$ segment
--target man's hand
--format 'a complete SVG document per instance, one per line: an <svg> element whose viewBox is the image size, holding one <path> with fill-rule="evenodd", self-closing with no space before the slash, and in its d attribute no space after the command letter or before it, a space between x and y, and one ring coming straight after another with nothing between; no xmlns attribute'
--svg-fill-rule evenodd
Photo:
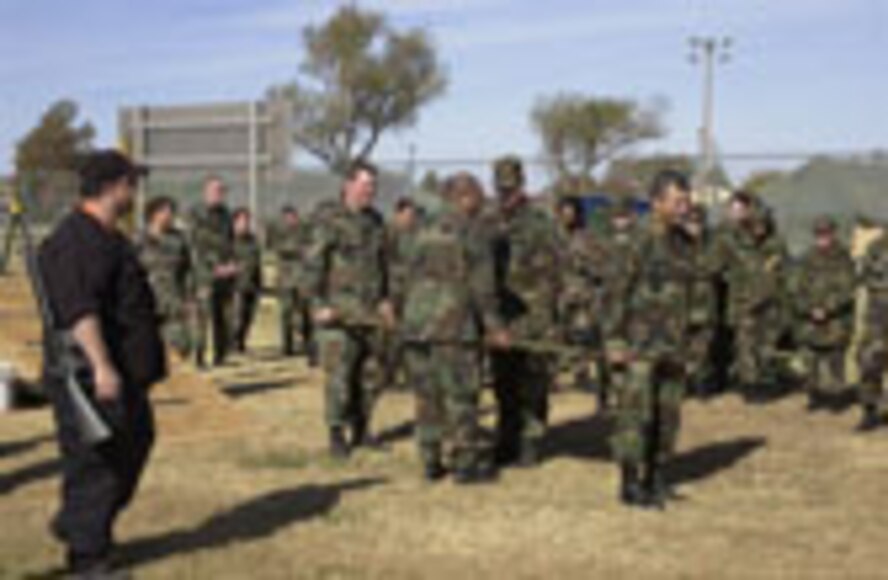
<svg viewBox="0 0 888 580"><path fill-rule="evenodd" d="M338 317L336 310L330 307L321 307L314 312L314 320L321 325L329 325L336 321Z"/></svg>
<svg viewBox="0 0 888 580"><path fill-rule="evenodd" d="M389 330L393 330L397 323L397 319L392 301L385 300L378 305L378 313L382 320L382 323L385 329Z"/></svg>
<svg viewBox="0 0 888 580"><path fill-rule="evenodd" d="M95 393L98 400L104 402L111 402L115 401L120 397L121 385L121 380L116 370L109 364L98 366L94 371Z"/></svg>
<svg viewBox="0 0 888 580"><path fill-rule="evenodd" d="M632 360L632 355L630 350L615 350L608 352L608 359L611 364L617 366L624 366L629 364Z"/></svg>
<svg viewBox="0 0 888 580"><path fill-rule="evenodd" d="M812 320L819 323L826 321L827 317L825 310L821 308L816 308L812 310L811 315Z"/></svg>
<svg viewBox="0 0 888 580"><path fill-rule="evenodd" d="M226 263L218 265L214 268L214 277L221 279L225 279L233 277L238 273L239 267L234 263Z"/></svg>
<svg viewBox="0 0 888 580"><path fill-rule="evenodd" d="M487 335L486 342L490 348L497 350L508 350L511 346L512 340L509 330L501 329L492 332Z"/></svg>

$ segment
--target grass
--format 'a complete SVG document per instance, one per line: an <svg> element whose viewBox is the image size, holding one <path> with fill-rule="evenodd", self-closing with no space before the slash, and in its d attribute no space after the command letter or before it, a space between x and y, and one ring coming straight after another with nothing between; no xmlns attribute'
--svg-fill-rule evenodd
<svg viewBox="0 0 888 580"><path fill-rule="evenodd" d="M431 486L421 480L412 439L401 427L413 414L413 400L403 392L385 396L378 411L377 429L391 429L395 435L385 451L360 451L347 463L326 458L321 376L298 361L283 361L273 358L274 309L264 309L254 342L254 355L212 374L218 388L230 389L243 382L273 387L242 389L225 400L225 414L216 415L214 398L200 397L184 423L174 421L182 405L160 406L160 440L139 497L119 526L124 559L134 565L139 578L209 579L230 578L382 579L443 578L869 578L888 577L883 548L888 544L888 510L884 509L888 472L888 432L863 437L853 433L856 411L807 415L802 397L795 394L765 406L749 407L733 396L687 403L677 470L684 499L660 514L626 510L615 502L616 473L607 456L605 425L593 418L593 398L577 392L558 393L554 398L549 457L540 469L506 472L495 486L462 489L447 482ZM16 579L54 567L62 555L45 530L55 506L58 481L50 415L43 409L0 417L0 575Z"/></svg>

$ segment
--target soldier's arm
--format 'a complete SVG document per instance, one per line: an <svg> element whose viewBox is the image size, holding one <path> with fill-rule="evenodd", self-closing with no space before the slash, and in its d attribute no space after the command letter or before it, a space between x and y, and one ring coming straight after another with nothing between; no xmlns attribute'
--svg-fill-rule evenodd
<svg viewBox="0 0 888 580"><path fill-rule="evenodd" d="M331 227L316 227L313 231L306 245L304 276L305 276L305 288L308 294L312 297L314 305L319 308L329 307L329 297L326 290L330 263L330 255L335 244L335 238Z"/></svg>
<svg viewBox="0 0 888 580"><path fill-rule="evenodd" d="M486 236L478 236L473 239L467 240L467 262L469 266L468 278L470 295L474 310L479 316L483 324L486 334L504 331L505 325L501 318L496 284L494 254L491 242Z"/></svg>

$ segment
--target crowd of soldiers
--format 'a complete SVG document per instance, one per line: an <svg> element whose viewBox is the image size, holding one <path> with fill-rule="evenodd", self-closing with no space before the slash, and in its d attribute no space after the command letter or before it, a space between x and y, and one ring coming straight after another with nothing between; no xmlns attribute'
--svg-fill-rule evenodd
<svg viewBox="0 0 888 580"><path fill-rule="evenodd" d="M274 253L282 356L301 353L326 373L325 405L331 455L345 460L355 447L378 445L372 429L373 409L382 391L402 381L416 394L417 444L425 478L434 482L449 475L460 485L492 481L501 467L535 467L543 456L551 391L566 370L580 387L596 392L598 412L612 421L612 451L621 473L620 500L635 507L661 506L675 495L667 473L680 428L682 401L689 396L708 397L734 387L752 404L772 399L790 384L805 384L810 411L828 408L847 396L846 363L855 333L856 297L861 286L868 291L858 346L862 432L882 426L886 395L883 380L888 362L888 235L875 242L858 265L842 243L837 222L826 216L815 221L811 247L802 257L792 259L767 205L756 195L741 191L730 197L726 219L713 228L706 207L691 202L691 186L683 174L665 169L651 183L646 200L618 197L606 211L604 223L592 227L580 199L560 198L553 213L527 194L521 159L505 156L492 167L496 201L489 201L478 178L466 172L448 177L439 193L442 207L432 213L408 198L399 201L389 224L375 207L377 168L359 161L348 170L339 199L323 201L304 217L292 205L282 208L280 218L267 227L265 249ZM224 181L214 176L205 182L203 200L185 216L185 232L176 229L176 203L166 196L149 201L138 248L158 300L164 335L172 349L202 367L223 364L231 350L245 351L262 288L263 246L251 229L252 217L247 209L228 210ZM489 384L496 400L496 426L490 436L479 424L479 400ZM641 205L649 207L649 217L640 219Z"/></svg>

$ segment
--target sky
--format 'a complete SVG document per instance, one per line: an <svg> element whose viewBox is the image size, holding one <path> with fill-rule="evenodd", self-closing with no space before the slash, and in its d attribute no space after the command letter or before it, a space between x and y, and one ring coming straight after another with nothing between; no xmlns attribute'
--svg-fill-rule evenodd
<svg viewBox="0 0 888 580"><path fill-rule="evenodd" d="M642 100L666 99L668 135L648 147L663 151L694 152L701 107L701 70L688 61L688 38L695 35L729 36L735 40L731 61L718 67L716 91L716 133L719 149L728 152L848 151L888 148L888 0L404 0L361 0L358 4L387 12L395 26L428 28L451 78L447 94L424 110L418 126L385 139L376 153L380 160L404 159L411 143L423 159L488 159L507 151L537 156L541 149L527 117L538 98L564 91ZM98 144L115 145L118 107L261 98L267 87L295 77L301 57L301 30L331 14L341 2L327 0L0 0L0 173L10 170L16 142L32 127L51 101L71 97L81 104L83 115L98 127Z"/></svg>

